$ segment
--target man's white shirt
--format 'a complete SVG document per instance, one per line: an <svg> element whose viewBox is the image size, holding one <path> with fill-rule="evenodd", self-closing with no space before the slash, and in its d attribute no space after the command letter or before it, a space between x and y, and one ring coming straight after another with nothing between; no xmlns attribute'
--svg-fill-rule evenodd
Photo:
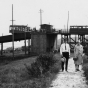
<svg viewBox="0 0 88 88"><path fill-rule="evenodd" d="M60 48L60 53L62 56L62 52L69 52L69 56L70 54L70 47L68 43L63 43ZM66 49L65 47L66 44Z"/></svg>

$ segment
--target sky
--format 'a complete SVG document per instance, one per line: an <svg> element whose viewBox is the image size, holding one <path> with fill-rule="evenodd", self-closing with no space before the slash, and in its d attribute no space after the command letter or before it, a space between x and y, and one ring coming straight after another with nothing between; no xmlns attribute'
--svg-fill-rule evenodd
<svg viewBox="0 0 88 88"><path fill-rule="evenodd" d="M10 32L9 34L9 26L13 23L11 22L12 18L12 3L13 5L13 18L15 21L14 20L14 25L27 25L32 28L35 27L38 29L40 28L40 15L39 11L41 8L42 12L42 24L49 24L53 25L53 27L57 30L63 29L65 28L66 30L67 26L68 12L69 10L69 21L68 26L70 27L72 25L88 25L88 0L0 0L0 35L1 37L3 33L3 36L11 34ZM17 47L21 45L24 45L24 41L19 41L21 42L17 41L19 42L15 42L15 47ZM5 43L4 46L4 48L12 46L12 43Z"/></svg>

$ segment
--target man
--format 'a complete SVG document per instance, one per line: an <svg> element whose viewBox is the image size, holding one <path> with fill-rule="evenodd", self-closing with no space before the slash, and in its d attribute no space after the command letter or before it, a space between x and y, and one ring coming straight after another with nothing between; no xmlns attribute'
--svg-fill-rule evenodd
<svg viewBox="0 0 88 88"><path fill-rule="evenodd" d="M66 58L66 62L62 62L61 67L62 67L62 71L64 71L64 63L65 65L65 71L67 71L68 67L68 61L70 54L70 48L69 44L68 44L66 39L64 39L64 41L61 45L60 49L60 53L61 57L65 57Z"/></svg>
<svg viewBox="0 0 88 88"><path fill-rule="evenodd" d="M76 59L78 60L74 61L75 65L75 70L78 71L79 71L79 65L82 65L83 63L83 46L79 43L81 43L79 39L77 42L77 43L74 48L74 54L75 58L78 58Z"/></svg>

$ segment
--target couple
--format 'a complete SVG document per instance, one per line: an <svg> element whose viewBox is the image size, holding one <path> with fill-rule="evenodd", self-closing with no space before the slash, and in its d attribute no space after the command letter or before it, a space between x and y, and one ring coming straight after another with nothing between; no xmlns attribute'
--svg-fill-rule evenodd
<svg viewBox="0 0 88 88"><path fill-rule="evenodd" d="M77 43L74 48L74 58L77 58L77 60L74 60L75 67L75 71L79 71L79 65L82 65L83 61L82 54L83 56L83 46L81 44L79 39L77 42ZM64 39L64 44L63 42L60 48L60 50L61 58L65 57L66 59L65 63L63 60L61 66L63 72L64 70L64 63L65 65L65 70L68 71L68 60L70 56L70 48L69 44L68 44L66 39Z"/></svg>

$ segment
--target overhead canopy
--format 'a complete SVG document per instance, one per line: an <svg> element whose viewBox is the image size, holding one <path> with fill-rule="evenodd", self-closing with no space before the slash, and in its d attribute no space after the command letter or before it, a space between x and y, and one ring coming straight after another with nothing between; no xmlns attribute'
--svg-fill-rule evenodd
<svg viewBox="0 0 88 88"><path fill-rule="evenodd" d="M40 25L41 27L41 29L52 29L53 26L49 24L44 24Z"/></svg>
<svg viewBox="0 0 88 88"><path fill-rule="evenodd" d="M12 42L12 35L8 35L4 36L0 36L0 43L11 42ZM17 33L19 34L14 34L14 41L15 41L25 40L25 33ZM27 31L26 35L26 39L31 39L31 35L29 31L29 34Z"/></svg>
<svg viewBox="0 0 88 88"><path fill-rule="evenodd" d="M88 25L84 26L70 26L70 33L75 34L88 34Z"/></svg>

